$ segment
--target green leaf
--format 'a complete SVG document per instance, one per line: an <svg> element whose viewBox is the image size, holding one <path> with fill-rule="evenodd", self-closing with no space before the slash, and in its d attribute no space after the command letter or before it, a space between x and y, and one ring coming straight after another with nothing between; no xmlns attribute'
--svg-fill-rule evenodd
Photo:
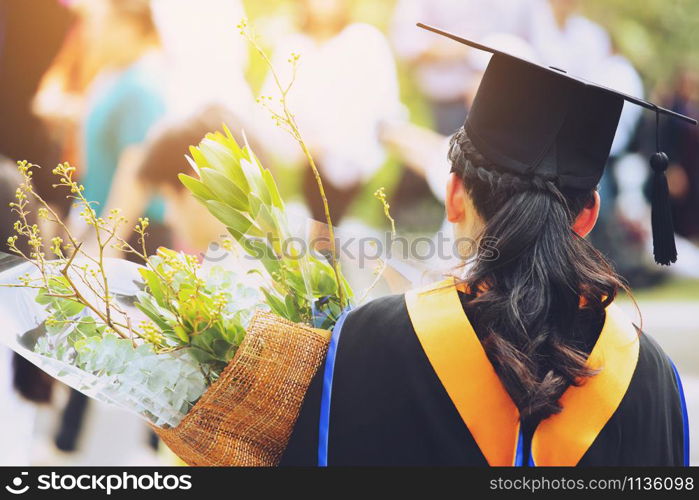
<svg viewBox="0 0 699 500"><path fill-rule="evenodd" d="M182 327L178 325L174 327L174 332L180 340L184 343L188 343L190 339L183 327Z"/></svg>
<svg viewBox="0 0 699 500"><path fill-rule="evenodd" d="M289 287L296 291L300 294L306 294L306 283L300 270L288 270L285 274L285 278Z"/></svg>
<svg viewBox="0 0 699 500"><path fill-rule="evenodd" d="M262 237L263 233L242 213L218 201L208 201L206 205L210 212L221 222L228 227L239 233L246 235Z"/></svg>
<svg viewBox="0 0 699 500"><path fill-rule="evenodd" d="M213 329L209 329L193 338L191 343L194 348L191 353L198 359L203 362L211 360L216 360L226 362L230 360L231 354L235 349L236 346L225 340L217 330Z"/></svg>
<svg viewBox="0 0 699 500"><path fill-rule="evenodd" d="M262 173L264 181L269 192L271 199L272 205L281 210L284 210L284 204L280 194L276 183L272 174L268 169L264 169Z"/></svg>
<svg viewBox="0 0 699 500"><path fill-rule="evenodd" d="M330 275L326 273L321 273L319 279L318 285L318 289L317 293L321 296L330 295L335 295L337 292L337 284L334 278L334 275Z"/></svg>
<svg viewBox="0 0 699 500"><path fill-rule="evenodd" d="M79 354L85 354L90 350L96 346L94 345L101 340L101 337L95 336L94 337L84 338L76 340L73 346Z"/></svg>
<svg viewBox="0 0 699 500"><path fill-rule="evenodd" d="M239 160L243 158L244 156L243 152L227 125L223 124L223 128L225 136L225 138L218 133L216 139L223 144L227 146L233 155Z"/></svg>
<svg viewBox="0 0 699 500"><path fill-rule="evenodd" d="M266 183L265 182L262 175L262 170L260 166L245 159L240 161L240 165L249 183L253 187L250 191L259 197L265 204L270 205L272 204L272 199Z"/></svg>
<svg viewBox="0 0 699 500"><path fill-rule="evenodd" d="M75 300L68 299L54 298L54 315L56 319L63 320L71 318L81 313L85 309L85 305Z"/></svg>
<svg viewBox="0 0 699 500"><path fill-rule="evenodd" d="M226 228L236 241L240 243L245 240L245 235L230 227Z"/></svg>
<svg viewBox="0 0 699 500"><path fill-rule="evenodd" d="M182 184L195 196L199 199L209 200L215 198L214 193L200 181L186 174L180 173L178 177Z"/></svg>
<svg viewBox="0 0 699 500"><path fill-rule="evenodd" d="M200 168L205 167L209 167L214 169L225 175L231 181L242 190L246 192L250 189L249 185L241 167L240 160L235 157L230 148L210 138L206 138L199 144L199 150L206 159L207 165L198 164Z"/></svg>
<svg viewBox="0 0 699 500"><path fill-rule="evenodd" d="M148 293L153 296L158 305L162 306L166 306L165 296L162 284L157 274L151 270L146 268L139 268L139 272L141 276L145 281Z"/></svg>
<svg viewBox="0 0 699 500"><path fill-rule="evenodd" d="M249 211L249 204L247 195L224 175L215 170L207 168L201 168L201 179L204 185L214 194L214 198L240 211Z"/></svg>
<svg viewBox="0 0 699 500"><path fill-rule="evenodd" d="M45 288L41 288L38 292L35 298L35 300L38 304L43 305L47 305L53 302L54 299L48 295L48 290Z"/></svg>
<svg viewBox="0 0 699 500"><path fill-rule="evenodd" d="M288 315L288 320L295 322L301 322L301 315L296 303L295 298L292 294L288 294L285 298L285 305Z"/></svg>
<svg viewBox="0 0 699 500"><path fill-rule="evenodd" d="M288 319L288 314L285 303L274 295L269 291L263 288L262 291L265 297L267 303L275 314Z"/></svg>
<svg viewBox="0 0 699 500"><path fill-rule="evenodd" d="M185 158L192 169L198 176L199 174L199 167L194 160L190 155L185 155ZM191 148L190 146L190 150L191 152Z"/></svg>
<svg viewBox="0 0 699 500"><path fill-rule="evenodd" d="M216 132L212 134L207 134L207 137L221 144L235 157L238 162L245 157L244 152L226 125L224 123L223 127L224 133Z"/></svg>
<svg viewBox="0 0 699 500"><path fill-rule="evenodd" d="M263 233L267 235L276 236L279 240L279 231L277 222L270 212L268 206L263 203L254 193L250 193L251 214L254 218L256 225L260 228Z"/></svg>
<svg viewBox="0 0 699 500"><path fill-rule="evenodd" d="M279 273L281 270L281 264L280 260L269 245L264 240L257 238L245 238L238 241L239 242L244 251L255 260L259 260L263 265L269 274Z"/></svg>
<svg viewBox="0 0 699 500"><path fill-rule="evenodd" d="M194 170L197 171L201 168L212 167L207 159L201 151L195 146L190 146L189 151L192 159L197 168Z"/></svg>
<svg viewBox="0 0 699 500"><path fill-rule="evenodd" d="M68 336L67 339L68 344L74 347L76 342L93 337L100 337L105 329L104 325L98 326L93 317L85 317L80 319Z"/></svg>
<svg viewBox="0 0 699 500"><path fill-rule="evenodd" d="M177 322L176 317L172 312L165 308L158 305L152 296L144 292L139 292L137 295L137 299L136 306L153 321L159 326L161 330L171 330Z"/></svg>

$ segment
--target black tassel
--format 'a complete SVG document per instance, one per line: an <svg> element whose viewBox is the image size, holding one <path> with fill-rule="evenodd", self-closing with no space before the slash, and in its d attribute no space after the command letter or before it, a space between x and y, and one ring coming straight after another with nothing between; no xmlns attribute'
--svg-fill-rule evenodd
<svg viewBox="0 0 699 500"><path fill-rule="evenodd" d="M677 254L674 236L674 231L667 179L665 173L668 167L669 161L668 156L663 152L657 152L650 158L650 164L653 172L652 187L651 216L653 239L653 249L655 261L662 265L669 265L677 261Z"/></svg>

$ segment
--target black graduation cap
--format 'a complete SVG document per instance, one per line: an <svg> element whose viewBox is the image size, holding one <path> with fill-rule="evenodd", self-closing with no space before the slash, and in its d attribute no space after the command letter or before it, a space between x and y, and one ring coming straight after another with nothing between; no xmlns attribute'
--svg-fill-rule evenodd
<svg viewBox="0 0 699 500"><path fill-rule="evenodd" d="M592 189L598 184L606 164L625 100L656 112L656 120L662 114L696 125L696 120L648 102L568 74L562 69L540 65L418 22L419 27L447 37L461 43L493 54L487 67L464 126L475 147L489 160L500 167L524 176L534 175L555 181L561 188ZM668 190L665 174L669 161L666 154L659 151L651 158L653 175L652 219L655 262L667 265L677 260Z"/></svg>

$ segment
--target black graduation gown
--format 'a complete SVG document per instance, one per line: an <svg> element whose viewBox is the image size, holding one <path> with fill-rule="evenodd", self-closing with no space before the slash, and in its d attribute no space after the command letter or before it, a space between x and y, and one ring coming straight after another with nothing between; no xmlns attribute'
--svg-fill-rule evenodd
<svg viewBox="0 0 699 500"><path fill-rule="evenodd" d="M403 295L394 295L373 301L351 312L345 321L335 360L328 444L328 465L413 465L430 466L489 465L445 390L422 347L411 322ZM578 463L582 466L633 466L684 465L686 412L672 363L655 341L645 334L640 334L638 361L623 399ZM320 409L323 386L323 366L311 384L281 465L317 465Z"/></svg>

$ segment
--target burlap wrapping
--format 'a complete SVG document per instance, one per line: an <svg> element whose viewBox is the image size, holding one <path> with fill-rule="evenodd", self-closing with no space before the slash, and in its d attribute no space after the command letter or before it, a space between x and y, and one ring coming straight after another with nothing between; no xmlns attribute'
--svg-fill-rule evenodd
<svg viewBox="0 0 699 500"><path fill-rule="evenodd" d="M258 311L252 319L245 337L234 357L218 379L206 392L176 428L155 429L160 437L186 464L200 466L273 466L277 464L287 444L308 387L327 351L329 332L294 323L270 313Z"/></svg>

